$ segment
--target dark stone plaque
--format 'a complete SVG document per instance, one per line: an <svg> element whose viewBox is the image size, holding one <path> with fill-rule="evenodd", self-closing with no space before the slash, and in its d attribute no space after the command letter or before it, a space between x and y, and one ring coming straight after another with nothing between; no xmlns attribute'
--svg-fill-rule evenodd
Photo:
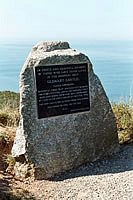
<svg viewBox="0 0 133 200"><path fill-rule="evenodd" d="M89 91L88 74L88 64L86 63L82 63L80 64L75 64L55 65L43 66L39 66L35 68L36 86L37 101L38 117L39 119L43 118L68 114L79 112L89 111L90 109Z"/></svg>

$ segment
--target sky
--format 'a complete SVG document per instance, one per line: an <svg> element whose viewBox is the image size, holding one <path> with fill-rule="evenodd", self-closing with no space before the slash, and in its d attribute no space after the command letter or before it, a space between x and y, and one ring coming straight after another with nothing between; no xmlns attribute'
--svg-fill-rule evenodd
<svg viewBox="0 0 133 200"><path fill-rule="evenodd" d="M133 40L133 0L0 0L0 41L5 40L9 41L16 40L44 40L42 41L51 40L67 40L71 39L76 40Z"/></svg>

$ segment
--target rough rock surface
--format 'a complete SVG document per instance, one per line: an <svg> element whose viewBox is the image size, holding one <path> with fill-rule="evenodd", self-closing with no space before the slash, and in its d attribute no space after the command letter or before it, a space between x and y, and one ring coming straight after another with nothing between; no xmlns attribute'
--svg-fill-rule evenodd
<svg viewBox="0 0 133 200"><path fill-rule="evenodd" d="M78 166L89 161L94 161L104 156L117 152L119 148L116 124L115 118L109 102L104 90L98 77L93 73L92 65L87 56L75 50L70 48L68 42L53 42L43 43L43 42L36 45L32 50L28 58L21 71L20 84L20 106L21 120L12 151L13 156L20 162L18 158L24 156L26 162L30 162L34 167L34 176L38 179L49 178L59 173ZM41 65L75 63L83 63L88 62L88 72L90 95L90 111L77 113L42 119L37 119L36 97L34 68Z"/></svg>

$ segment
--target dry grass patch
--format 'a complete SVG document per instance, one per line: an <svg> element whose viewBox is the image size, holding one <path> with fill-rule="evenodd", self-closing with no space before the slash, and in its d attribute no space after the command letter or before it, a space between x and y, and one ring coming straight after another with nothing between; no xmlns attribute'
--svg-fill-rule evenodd
<svg viewBox="0 0 133 200"><path fill-rule="evenodd" d="M0 170L2 170L6 168L7 166L7 162L2 158L6 155L10 155L11 153L12 146L14 141L14 138L16 133L16 129L18 125L20 119L19 112L19 94L17 93L12 92L8 91L2 91L4 92L0 92Z"/></svg>
<svg viewBox="0 0 133 200"><path fill-rule="evenodd" d="M27 190L19 189L21 190L6 191L2 192L4 191L0 191L0 199L3 200L35 200L35 199Z"/></svg>
<svg viewBox="0 0 133 200"><path fill-rule="evenodd" d="M127 103L121 102L118 104L113 103L112 105L113 111L115 115L117 123L117 127L119 139L120 144L127 143L132 143L133 141L133 102L131 103Z"/></svg>
<svg viewBox="0 0 133 200"><path fill-rule="evenodd" d="M8 127L0 127L0 170L5 170L9 164L9 163L6 162L5 157L7 155L11 155L11 151L13 144L16 131L16 130L15 126L14 128Z"/></svg>
<svg viewBox="0 0 133 200"><path fill-rule="evenodd" d="M7 126L11 127L18 126L19 120L20 120L19 109L19 98L20 98L18 93L7 91L2 91L4 92L0 92L0 125Z"/></svg>

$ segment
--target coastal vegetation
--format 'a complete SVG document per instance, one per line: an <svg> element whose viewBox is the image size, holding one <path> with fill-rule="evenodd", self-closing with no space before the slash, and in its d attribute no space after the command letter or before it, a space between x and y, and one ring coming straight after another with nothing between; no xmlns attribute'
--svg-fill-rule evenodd
<svg viewBox="0 0 133 200"><path fill-rule="evenodd" d="M27 191L29 190L20 189L18 190L13 190L12 192L6 191L2 192L4 191L0 191L0 196L1 200L35 200L35 198Z"/></svg>
<svg viewBox="0 0 133 200"><path fill-rule="evenodd" d="M116 103L112 103L112 108L116 118L117 125L117 129L118 133L119 141L120 144L127 143L132 143L133 141L133 100L132 102L130 101L129 103L125 103L121 101L117 105Z"/></svg>
<svg viewBox="0 0 133 200"><path fill-rule="evenodd" d="M12 92L8 91L2 91L4 92L0 92L0 125L4 126L13 127L18 125L19 121L19 100L20 96L19 93Z"/></svg>

